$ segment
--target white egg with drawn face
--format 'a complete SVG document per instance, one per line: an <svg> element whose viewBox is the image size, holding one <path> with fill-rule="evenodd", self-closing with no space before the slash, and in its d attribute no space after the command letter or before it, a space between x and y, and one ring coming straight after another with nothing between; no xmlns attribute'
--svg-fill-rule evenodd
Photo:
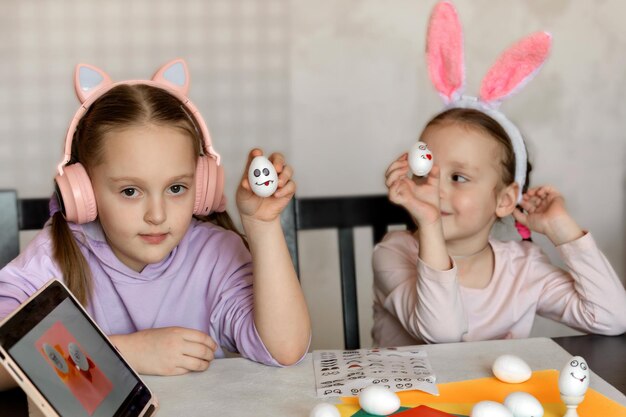
<svg viewBox="0 0 626 417"><path fill-rule="evenodd" d="M45 353L50 360L59 371L64 374L69 374L69 368L67 363L60 352L57 351L54 347L47 343L44 343L42 347Z"/></svg>
<svg viewBox="0 0 626 417"><path fill-rule="evenodd" d="M71 358L74 363L80 370L85 371L89 370L89 365L86 357L81 350L75 343L72 342L68 344L68 348Z"/></svg>
<svg viewBox="0 0 626 417"><path fill-rule="evenodd" d="M276 170L271 162L263 156L257 156L251 161L248 173L248 180L252 191L257 195L261 197L269 197L276 191L278 184L278 176Z"/></svg>
<svg viewBox="0 0 626 417"><path fill-rule="evenodd" d="M432 168L433 164L433 159L432 152L429 150L424 142L418 141L411 148L408 154L408 160L409 166L413 174L420 177L424 177L428 175Z"/></svg>
<svg viewBox="0 0 626 417"><path fill-rule="evenodd" d="M586 392L589 386L590 374L586 361L581 356L573 356L560 372L558 384L560 393L566 396L583 396Z"/></svg>

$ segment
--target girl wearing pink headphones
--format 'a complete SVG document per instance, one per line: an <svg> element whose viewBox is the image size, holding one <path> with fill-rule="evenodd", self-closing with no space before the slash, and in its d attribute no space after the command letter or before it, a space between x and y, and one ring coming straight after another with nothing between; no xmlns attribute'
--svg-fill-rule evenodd
<svg viewBox="0 0 626 417"><path fill-rule="evenodd" d="M298 362L307 351L310 335L309 314L283 235L279 216L296 191L291 168L280 153L269 156L278 174L278 188L274 195L263 199L252 193L246 174L251 160L263 151L252 150L235 196L246 238L237 232L225 209L222 167L203 119L187 97L189 78L185 61L178 59L163 66L151 80L112 82L107 74L92 66L78 65L75 76L76 92L82 104L68 129L64 156L55 179L58 203L50 221L21 254L0 272L0 321L52 277L62 278L133 366L141 373L167 375L205 370L214 358L224 356L224 349L265 364L288 365Z"/></svg>

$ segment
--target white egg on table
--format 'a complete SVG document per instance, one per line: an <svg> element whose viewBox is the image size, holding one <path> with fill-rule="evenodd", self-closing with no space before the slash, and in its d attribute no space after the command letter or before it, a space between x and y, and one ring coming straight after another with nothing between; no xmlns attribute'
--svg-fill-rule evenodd
<svg viewBox="0 0 626 417"><path fill-rule="evenodd" d="M418 141L411 148L408 154L408 160L409 166L413 174L417 176L424 177L428 175L433 165L433 159L432 152L429 150L424 142Z"/></svg>
<svg viewBox="0 0 626 417"><path fill-rule="evenodd" d="M340 413L338 409L334 405L327 403L319 403L310 411L309 417L340 417Z"/></svg>
<svg viewBox="0 0 626 417"><path fill-rule="evenodd" d="M511 354L507 354L497 357L492 366L492 370L496 378L504 382L511 383L520 383L528 380L532 376L532 371L529 365L519 357Z"/></svg>
<svg viewBox="0 0 626 417"><path fill-rule="evenodd" d="M384 386L376 385L372 385L363 389L359 395L359 404L362 409L369 414L385 416L391 414L400 408L400 399L397 394Z"/></svg>
<svg viewBox="0 0 626 417"><path fill-rule="evenodd" d="M532 395L525 392L518 391L510 394L504 399L504 404L512 413L514 417L542 417L544 413L543 405Z"/></svg>
<svg viewBox="0 0 626 417"><path fill-rule="evenodd" d="M265 156L257 156L251 161L248 173L248 179L252 192L261 197L269 197L276 191L278 184L278 177L277 172L272 163Z"/></svg>
<svg viewBox="0 0 626 417"><path fill-rule="evenodd" d="M471 412L470 417L513 417L513 415L509 409L502 404L494 401L480 401L474 405Z"/></svg>
<svg viewBox="0 0 626 417"><path fill-rule="evenodd" d="M569 360L560 373L558 383L560 394L568 396L583 396L586 392L589 386L590 372L586 362L581 356L574 356Z"/></svg>

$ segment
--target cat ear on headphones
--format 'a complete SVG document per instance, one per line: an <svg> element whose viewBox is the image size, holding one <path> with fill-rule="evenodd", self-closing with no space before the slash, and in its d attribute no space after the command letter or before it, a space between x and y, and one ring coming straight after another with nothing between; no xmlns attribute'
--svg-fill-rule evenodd
<svg viewBox="0 0 626 417"><path fill-rule="evenodd" d="M87 64L78 64L75 69L74 82L75 91L81 103L83 103L89 99L94 93L104 87L110 86L113 83L110 77L102 70L94 66Z"/></svg>
<svg viewBox="0 0 626 417"><path fill-rule="evenodd" d="M186 96L188 92L190 79L188 69L185 61L179 58L169 62L164 65L156 72L152 78L152 81L165 85L170 88L179 92Z"/></svg>

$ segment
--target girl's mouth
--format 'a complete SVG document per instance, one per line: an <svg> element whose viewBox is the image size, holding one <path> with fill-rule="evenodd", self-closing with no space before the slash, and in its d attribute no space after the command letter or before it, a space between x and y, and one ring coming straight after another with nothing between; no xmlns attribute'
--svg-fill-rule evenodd
<svg viewBox="0 0 626 417"><path fill-rule="evenodd" d="M146 242L150 244L158 244L162 242L167 236L167 234L146 234L144 235L140 235L142 239Z"/></svg>

